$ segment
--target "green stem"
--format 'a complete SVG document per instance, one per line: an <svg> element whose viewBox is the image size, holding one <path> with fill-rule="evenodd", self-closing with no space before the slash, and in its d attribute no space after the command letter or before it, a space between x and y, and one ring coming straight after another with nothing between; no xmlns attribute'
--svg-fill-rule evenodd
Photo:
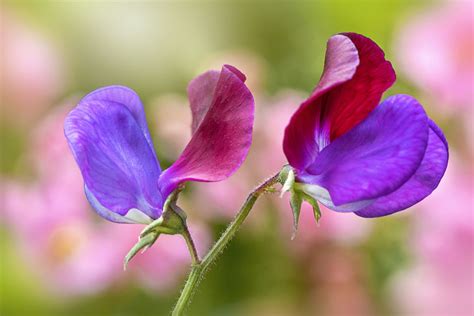
<svg viewBox="0 0 474 316"><path fill-rule="evenodd" d="M184 226L184 230L182 234L187 244L189 252L190 252L192 261L192 265L195 266L200 264L200 260L194 243L187 226L185 224Z"/></svg>
<svg viewBox="0 0 474 316"><path fill-rule="evenodd" d="M172 313L173 316L179 316L183 315L185 309L189 303L196 289L209 267L217 258L237 232L249 213L260 195L267 192L274 185L279 182L279 173L264 182L250 193L237 215L201 262L197 264L193 264L192 268L184 287Z"/></svg>

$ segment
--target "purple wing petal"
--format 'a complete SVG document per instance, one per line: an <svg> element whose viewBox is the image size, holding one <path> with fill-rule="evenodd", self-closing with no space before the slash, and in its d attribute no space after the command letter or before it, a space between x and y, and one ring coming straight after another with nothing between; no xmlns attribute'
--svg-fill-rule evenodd
<svg viewBox="0 0 474 316"><path fill-rule="evenodd" d="M108 86L95 90L84 97L80 102L100 101L104 101L124 106L128 108L137 122L141 129L150 147L153 151L155 153L153 144L148 128L143 105L137 93L128 87L115 85L116 86ZM158 160L156 160L158 165L159 166Z"/></svg>
<svg viewBox="0 0 474 316"><path fill-rule="evenodd" d="M383 197L379 198L371 205L355 213L362 217L375 217L388 215L405 209L419 202L432 193L438 185L446 170L448 161L448 144L442 132L439 128L433 121L429 120L429 134L428 145L422 162L414 175L396 191Z"/></svg>
<svg viewBox="0 0 474 316"><path fill-rule="evenodd" d="M84 179L87 197L98 214L112 221L119 222L147 222L151 219L158 218L161 214L162 198L157 185L157 181L160 175L160 170L153 151L145 136L141 127L128 107L112 101L97 101L86 99L81 101L77 107L69 113L65 121L65 134L70 147L82 173Z"/></svg>
<svg viewBox="0 0 474 316"><path fill-rule="evenodd" d="M332 141L345 133L363 120L377 106L384 91L392 85L395 79L395 74L390 63L385 60L383 51L371 40L361 35L353 33L345 33L333 36L328 41L324 71L320 81L310 97L300 106L291 119L285 131L283 146L284 151L290 164L297 169L303 170L315 160L320 150Z"/></svg>
<svg viewBox="0 0 474 316"><path fill-rule="evenodd" d="M177 161L168 169L164 171L159 181L162 194L166 197L180 183L188 180L209 182L223 180L235 172L245 159L251 143L254 117L254 101L251 93L244 83L245 76L232 66L225 65L221 71L215 89L210 88L214 81L212 73L207 78L200 76L190 84L190 96L193 112L199 113L196 117L196 129L192 138ZM210 97L206 94L214 91L211 104L208 106ZM198 87L203 87L204 91L197 91ZM199 104L198 96L203 104Z"/></svg>
<svg viewBox="0 0 474 316"><path fill-rule="evenodd" d="M428 119L421 105L412 97L405 95L397 95L389 98L381 104L370 114L368 118L344 135L334 141L323 150L312 165L301 176L301 181L321 186L327 190L335 206L377 198L388 194L396 190L412 176L420 165L427 146L428 136Z"/></svg>

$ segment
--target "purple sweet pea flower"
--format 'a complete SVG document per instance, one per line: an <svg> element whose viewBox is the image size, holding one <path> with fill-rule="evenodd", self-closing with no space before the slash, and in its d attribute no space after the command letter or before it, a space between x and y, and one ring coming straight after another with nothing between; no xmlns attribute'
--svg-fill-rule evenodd
<svg viewBox="0 0 474 316"><path fill-rule="evenodd" d="M111 221L121 223L150 223L161 216L165 199L184 181L201 181L206 182L219 181L228 177L238 169L247 155L251 142L254 117L254 101L251 93L244 83L246 78L240 71L226 64L221 71L209 71L192 80L188 87L188 94L193 117L192 128L193 136L176 162L166 170L161 171L146 122L143 106L137 94L129 88L118 86L103 87L85 96L69 114L65 121L65 134L85 182L85 193L90 203L99 215Z"/></svg>
<svg viewBox="0 0 474 316"><path fill-rule="evenodd" d="M293 115L285 131L283 147L286 156L296 176L294 187L333 210L341 212L354 212L361 217L375 217L387 215L408 208L428 196L438 185L447 167L448 155L448 146L442 131L427 116L422 106L413 97L406 95L395 95L378 104L384 91L395 82L395 73L390 63L385 60L383 51L370 39L356 33L343 33L331 37L328 41L325 66L320 82L311 95Z"/></svg>

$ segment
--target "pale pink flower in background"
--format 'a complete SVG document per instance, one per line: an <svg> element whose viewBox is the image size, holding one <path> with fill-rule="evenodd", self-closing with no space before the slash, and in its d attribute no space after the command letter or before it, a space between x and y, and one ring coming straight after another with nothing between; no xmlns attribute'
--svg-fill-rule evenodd
<svg viewBox="0 0 474 316"><path fill-rule="evenodd" d="M284 131L292 114L301 102L304 101L304 94L293 90L282 90L272 97L267 98L256 114L256 132L259 136L254 147L258 147L258 150L255 150L255 155L254 160L256 165L255 168L261 177L269 176L270 174L280 170L287 161L282 148Z"/></svg>
<svg viewBox="0 0 474 316"><path fill-rule="evenodd" d="M448 272L451 277L458 272L464 276L467 271L474 277L473 265L474 259L474 176L474 171L470 162L466 166L460 157L451 154L450 162L444 179L432 196L421 203L420 208L416 213L414 232L416 252L441 272Z"/></svg>
<svg viewBox="0 0 474 316"><path fill-rule="evenodd" d="M474 189L473 180L474 172L471 165L467 165L451 153L450 163L445 176L437 190L427 199L419 205L420 209L415 212L413 239L415 262L411 268L401 273L394 281L394 293L395 301L402 314L417 315L448 315L465 316L474 314L474 270L473 266L474 258Z"/></svg>
<svg viewBox="0 0 474 316"><path fill-rule="evenodd" d="M366 277L364 271L364 261L362 256L355 250L348 247L339 247L323 243L307 252L301 259L304 260L303 265L307 272L308 277L312 280L311 285L311 306L315 309L314 315L335 316L362 316L373 315L373 308L371 300L363 281Z"/></svg>
<svg viewBox="0 0 474 316"><path fill-rule="evenodd" d="M465 139L465 143L467 143L466 149L470 159L474 159L474 103L473 105L465 114L464 112L462 116L463 134L463 139Z"/></svg>
<svg viewBox="0 0 474 316"><path fill-rule="evenodd" d="M58 98L64 86L65 76L63 72L63 63L60 55L56 48L49 38L39 32L32 26L27 25L19 18L2 9L0 13L0 36L2 44L2 57L0 63L0 72L1 76L0 85L1 106L2 116L9 120L13 120L18 125L24 125L35 119Z"/></svg>
<svg viewBox="0 0 474 316"><path fill-rule="evenodd" d="M398 62L403 72L433 99L433 103L448 111L463 109L474 106L473 92L474 76L474 23L473 4L471 0L464 1L448 1L432 10L414 15L410 20L405 21L395 43L394 48L398 58Z"/></svg>
<svg viewBox="0 0 474 316"><path fill-rule="evenodd" d="M248 194L256 183L253 176L250 177L248 165L242 167L233 175L228 179L219 183L205 183L197 187L193 188L193 195L192 199L196 204L195 209L208 220L213 220L217 219L222 220L227 220L232 219L236 215Z"/></svg>
<svg viewBox="0 0 474 316"><path fill-rule="evenodd" d="M399 315L422 316L471 316L474 312L474 308L472 299L473 295L472 275L466 274L463 279L451 279L447 274L453 270L446 271L446 275L442 276L432 270L432 266L427 263L417 265L411 269L400 274L395 278L393 283L394 299L393 303Z"/></svg>
<svg viewBox="0 0 474 316"><path fill-rule="evenodd" d="M82 177L67 146L63 133L63 123L68 107L58 107L33 130L31 152L33 168L38 178L30 184L25 184L17 180L3 180L1 184L2 196L2 222L11 232L18 250L43 285L59 297L81 295L90 295L106 289L131 276L148 288L161 291L174 289L189 267L190 259L184 240L178 236L162 236L155 245L142 256L138 256L130 265L132 271L125 273L122 268L123 258L136 241L142 226L136 225L117 225L101 220L89 207L83 191ZM190 229L195 235L195 241L201 254L209 244L208 232L202 225L191 224ZM170 242L174 247L169 247Z"/></svg>
<svg viewBox="0 0 474 316"><path fill-rule="evenodd" d="M192 117L187 98L183 96L175 94L166 94L152 100L150 109L151 115L151 126L156 134L156 142L158 149L162 148L166 148L163 152L161 156L173 162L184 149L191 137L191 125Z"/></svg>
<svg viewBox="0 0 474 316"><path fill-rule="evenodd" d="M11 232L18 250L23 257L26 264L31 264L31 270L46 288L60 296L66 295L89 294L99 291L109 286L112 281L119 276L120 263L118 269L114 269L113 257L118 257L120 249L115 244L113 240L95 227L85 200L78 204L79 199L70 194L67 187L51 186L47 183L38 183L30 186L17 183L3 183L5 224ZM56 199L62 195L66 195L72 199ZM98 266L97 262L103 263Z"/></svg>

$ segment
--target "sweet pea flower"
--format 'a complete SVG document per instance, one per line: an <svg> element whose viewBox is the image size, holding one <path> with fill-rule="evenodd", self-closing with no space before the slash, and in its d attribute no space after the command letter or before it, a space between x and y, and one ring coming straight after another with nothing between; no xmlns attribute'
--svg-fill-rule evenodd
<svg viewBox="0 0 474 316"><path fill-rule="evenodd" d="M67 80L67 76L64 72L64 62L58 49L50 38L22 19L3 7L0 10L0 36L2 44L2 57L0 61L0 72L2 76L0 83L0 108L6 123L14 122L14 126L19 126L23 127L27 124L37 120L44 111L60 94ZM25 93L25 87L28 87L28 93Z"/></svg>
<svg viewBox="0 0 474 316"><path fill-rule="evenodd" d="M156 136L160 141L160 146L164 146L166 150L161 158L170 161L174 160L180 154L182 150L187 144L191 134L190 126L192 121L192 115L187 105L188 101L184 96L173 94L165 94L151 101L151 107L152 123L155 127L154 131Z"/></svg>
<svg viewBox="0 0 474 316"><path fill-rule="evenodd" d="M30 165L35 176L33 181L26 183L15 178L7 179L0 178L0 192L2 199L0 207L0 223L11 235L15 248L36 280L59 301L78 296L95 294L124 283L125 279L138 282L144 287L161 293L175 289L188 268L190 259L185 243L176 236L162 236L164 244L157 243L155 249L140 256L127 274L122 273L121 259L128 249L134 244L141 229L138 225L119 226L107 221L97 222L97 215L91 212L87 212L90 208L81 188L82 178L68 147L62 132L65 118L72 106L72 100L68 100L63 106L57 106L31 130L31 137L24 162ZM210 245L210 236L203 223L192 221L188 224L198 251L203 251ZM24 209L28 209L28 216L24 216Z"/></svg>
<svg viewBox="0 0 474 316"><path fill-rule="evenodd" d="M186 181L197 181L210 182L223 180L235 172L245 159L251 143L254 113L254 103L252 94L244 83L246 77L233 66L225 65L221 71L208 71L191 81L188 87L188 95L193 116L192 127L193 136L176 162L162 172L157 158L146 122L143 106L137 94L129 88L118 86L112 86L99 89L85 96L65 120L65 134L85 182L85 193L91 205L99 215L112 222L148 224L162 215L164 203L168 197L178 186Z"/></svg>
<svg viewBox="0 0 474 316"><path fill-rule="evenodd" d="M390 63L385 60L383 51L370 39L356 33L343 33L331 37L328 41L324 71L319 84L293 115L285 131L283 148L291 169L285 189L290 186L292 191L300 194L299 205L302 199L307 200L317 209L316 200L334 211L343 212L353 212L362 217L379 217L403 210L425 198L437 187L447 167L448 155L447 141L439 127L428 118L423 108L413 97L406 95L395 95L378 104L384 91L395 82L395 73Z"/></svg>

